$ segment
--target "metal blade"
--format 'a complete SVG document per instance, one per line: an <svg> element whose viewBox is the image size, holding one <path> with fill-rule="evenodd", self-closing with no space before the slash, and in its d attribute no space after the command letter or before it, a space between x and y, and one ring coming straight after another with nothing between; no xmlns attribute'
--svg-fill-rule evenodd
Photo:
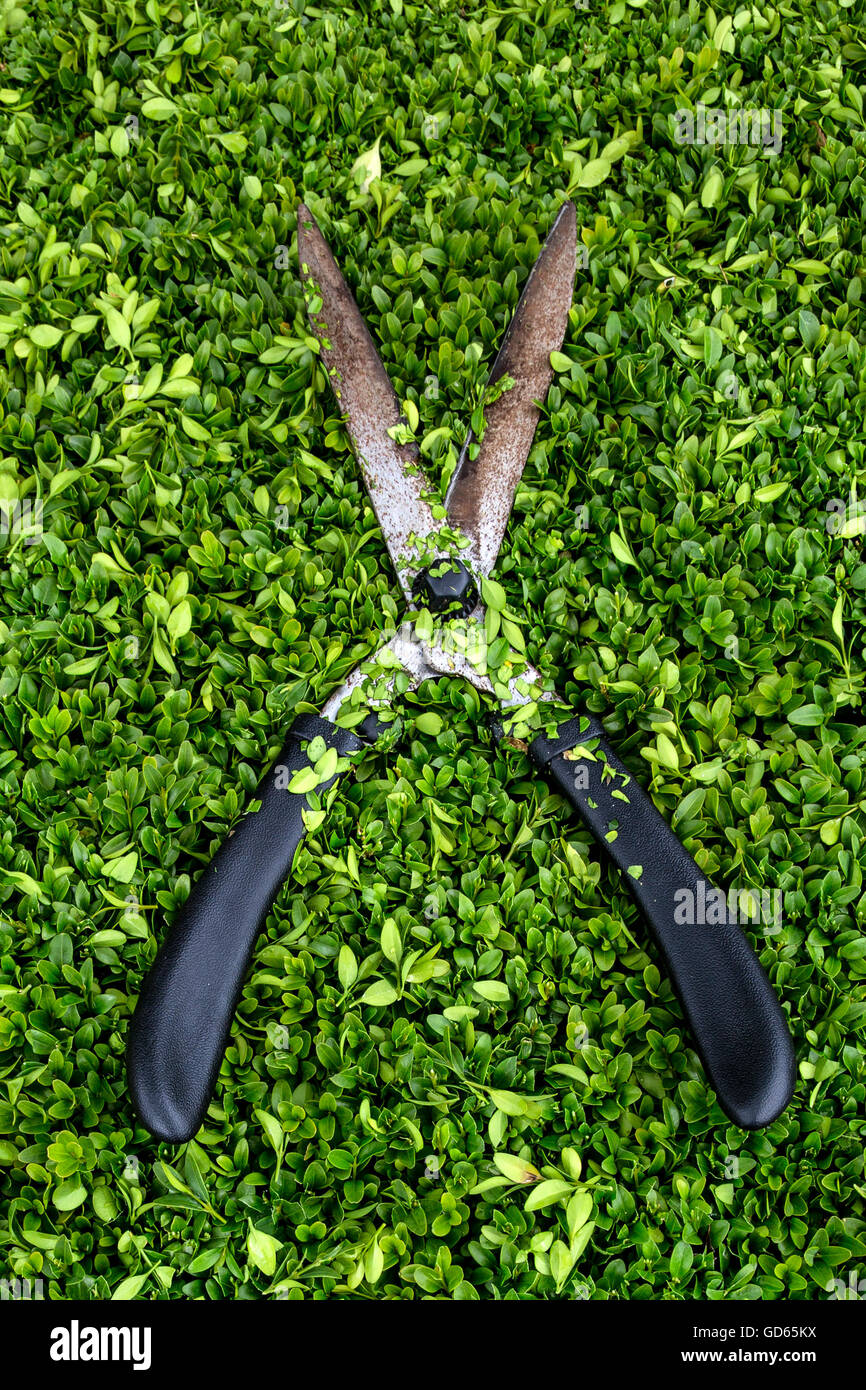
<svg viewBox="0 0 866 1390"><path fill-rule="evenodd" d="M441 529L422 493L428 486L421 469L419 452L414 444L399 445L388 435L388 429L404 422L398 401L363 318L321 232L307 206L298 205L298 253L310 321L320 345L321 356L363 472L367 489L402 588L411 603L411 582L423 562L409 539L414 536L423 541Z"/></svg>
<svg viewBox="0 0 866 1390"><path fill-rule="evenodd" d="M425 680L438 673L427 662L424 645L418 640L412 622L404 621L400 628L378 648L375 653L352 672L341 687L334 692L322 709L323 718L336 720L343 705L355 688L369 681L368 696L374 709L381 704L391 705L395 676L387 674L389 668L402 671L408 676L407 690L414 690Z"/></svg>
<svg viewBox="0 0 866 1390"><path fill-rule="evenodd" d="M549 354L561 348L566 332L576 266L576 217L574 204L569 202L561 208L529 276L491 372L488 386L508 374L516 383L485 410L485 430L477 456L470 459L471 431L465 442L446 499L449 521L470 539L467 564L483 577L489 574L496 560L516 492L533 440L540 413L534 402L544 401L553 375Z"/></svg>

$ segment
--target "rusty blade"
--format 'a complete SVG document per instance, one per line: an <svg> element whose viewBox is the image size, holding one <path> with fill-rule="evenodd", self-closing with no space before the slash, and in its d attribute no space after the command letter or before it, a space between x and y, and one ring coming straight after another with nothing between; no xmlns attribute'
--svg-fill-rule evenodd
<svg viewBox="0 0 866 1390"><path fill-rule="evenodd" d="M470 458L471 431L465 442L445 501L450 522L461 529L470 541L467 563L481 575L489 574L497 558L518 483L530 450L540 413L534 402L544 401L552 378L550 354L560 348L565 336L576 267L576 217L574 204L568 202L561 208L527 281L491 372L488 387L507 374L515 383L485 409L485 430L476 458Z"/></svg>
<svg viewBox="0 0 866 1390"><path fill-rule="evenodd" d="M411 581L421 565L412 537L425 541L441 528L422 495L428 485L421 470L419 452L414 444L399 445L387 434L390 428L405 423L397 397L353 296L314 218L304 204L298 206L298 255L310 322L320 345L321 356L363 472L367 490L402 587L411 602Z"/></svg>

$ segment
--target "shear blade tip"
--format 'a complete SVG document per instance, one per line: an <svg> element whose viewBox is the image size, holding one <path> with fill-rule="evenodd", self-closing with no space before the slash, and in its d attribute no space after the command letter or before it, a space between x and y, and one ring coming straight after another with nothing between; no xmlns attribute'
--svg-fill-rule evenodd
<svg viewBox="0 0 866 1390"><path fill-rule="evenodd" d="M576 206L573 201L569 200L562 205L555 220L555 225L563 223L570 227L576 227Z"/></svg>
<svg viewBox="0 0 866 1390"><path fill-rule="evenodd" d="M297 210L297 223L299 232L317 229L317 225L313 216L306 204L300 201Z"/></svg>

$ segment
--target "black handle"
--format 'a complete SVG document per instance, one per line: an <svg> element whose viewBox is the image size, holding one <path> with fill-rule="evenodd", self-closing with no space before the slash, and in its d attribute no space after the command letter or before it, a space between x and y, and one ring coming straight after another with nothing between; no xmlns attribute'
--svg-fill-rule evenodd
<svg viewBox="0 0 866 1390"><path fill-rule="evenodd" d="M168 934L143 985L131 1026L127 1051L128 1076L133 1102L143 1123L155 1137L177 1143L190 1139L200 1126L212 1094L254 945L305 832L302 813L309 808L306 793L289 791L286 785L294 773L310 766L305 750L317 735L342 756L363 746L356 735L314 715L297 718L281 755L255 793L261 808L243 819L199 877ZM323 793L337 780L334 775L315 789Z"/></svg>
<svg viewBox="0 0 866 1390"><path fill-rule="evenodd" d="M795 1082L795 1056L789 1029L767 975L737 922L738 902L730 902L707 880L647 795L614 754L598 721L586 718L569 721L554 739L536 738L530 746L532 760L549 774L618 867L652 928L690 1024L697 1047L723 1110L745 1129L762 1128L781 1114L791 1097Z"/></svg>

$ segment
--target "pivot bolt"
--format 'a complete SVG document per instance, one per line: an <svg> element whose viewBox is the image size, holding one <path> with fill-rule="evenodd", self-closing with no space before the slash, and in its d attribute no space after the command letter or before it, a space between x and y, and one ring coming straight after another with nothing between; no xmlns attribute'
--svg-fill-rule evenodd
<svg viewBox="0 0 866 1390"><path fill-rule="evenodd" d="M413 594L420 606L428 608L431 613L448 613L453 617L466 617L476 606L478 599L476 586L467 568L458 560L448 559L436 561L417 575L413 585Z"/></svg>

